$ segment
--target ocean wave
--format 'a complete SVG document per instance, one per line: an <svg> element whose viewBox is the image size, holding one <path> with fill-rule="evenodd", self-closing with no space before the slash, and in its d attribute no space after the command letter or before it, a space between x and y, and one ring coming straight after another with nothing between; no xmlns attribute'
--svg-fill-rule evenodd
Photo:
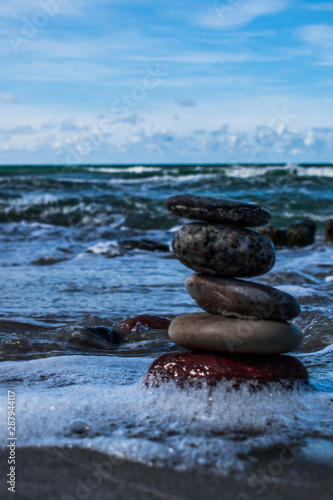
<svg viewBox="0 0 333 500"><path fill-rule="evenodd" d="M88 247L87 252L90 253L97 255L102 255L111 258L117 257L122 255L122 253L117 242L115 241L108 241L104 242L99 242L92 246Z"/></svg>
<svg viewBox="0 0 333 500"><path fill-rule="evenodd" d="M141 166L131 166L115 167L111 166L107 167L81 167L84 169L88 171L94 172L111 173L123 173L121 174L128 173L141 174L147 172L156 172L160 171L164 168L163 167L153 166L143 166L139 165Z"/></svg>
<svg viewBox="0 0 333 500"><path fill-rule="evenodd" d="M333 164L332 166L322 167L317 166L315 167L303 167L299 166L296 171L297 176L302 177L308 177L333 178Z"/></svg>

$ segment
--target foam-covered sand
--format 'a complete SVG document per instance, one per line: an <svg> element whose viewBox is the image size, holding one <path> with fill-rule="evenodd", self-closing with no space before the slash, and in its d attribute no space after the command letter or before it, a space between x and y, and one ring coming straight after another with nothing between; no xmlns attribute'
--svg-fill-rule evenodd
<svg viewBox="0 0 333 500"><path fill-rule="evenodd" d="M333 348L329 347L318 353L301 356L311 375L317 373L308 388L286 390L276 385L254 392L245 385L241 390L232 389L227 383L214 388L207 388L182 390L171 384L148 390L142 381L151 359L96 356L62 356L27 361L3 362L0 383L16 393L17 435L17 489L23 491L30 480L31 488L25 498L61 498L63 490L75 498L76 478L86 479L95 459L103 461L110 455L115 465L112 478L106 479L90 498L208 498L235 498L243 500L251 497L265 486L265 498L278 498L278 492L286 498L300 497L309 499L316 489L322 492L321 498L329 498L333 465L333 381L320 375L320 365L333 357ZM0 435L6 435L6 395L2 395L0 422ZM251 496L236 496L244 492Z"/></svg>

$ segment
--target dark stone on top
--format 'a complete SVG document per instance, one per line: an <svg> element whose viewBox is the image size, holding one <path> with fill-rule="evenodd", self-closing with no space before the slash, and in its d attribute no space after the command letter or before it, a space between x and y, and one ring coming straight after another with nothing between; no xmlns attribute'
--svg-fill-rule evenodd
<svg viewBox="0 0 333 500"><path fill-rule="evenodd" d="M266 238L253 231L243 228L237 228L233 226L211 225L204 223L191 223L184 226L175 234L172 244L173 253L181 263L197 272L228 277L247 277L260 275L269 271L275 263L275 252L273 244Z"/></svg>
<svg viewBox="0 0 333 500"><path fill-rule="evenodd" d="M216 224L226 224L245 227L253 227L267 224L271 218L271 214L267 210L256 205L249 204L231 200L217 199L209 197L189 195L177 195L171 197L166 200L166 206L169 211L175 215L186 218L203 221Z"/></svg>
<svg viewBox="0 0 333 500"><path fill-rule="evenodd" d="M272 382L277 382L287 388L291 388L301 382L307 382L308 378L307 370L299 360L291 356L277 355L264 356L256 355L217 354L182 352L164 354L156 359L149 368L145 380L146 386L159 386L163 383L174 381L179 387L186 387L190 385L200 386L204 384L213 386L224 380L232 381L234 387L238 387L243 383L250 383L255 390Z"/></svg>
<svg viewBox="0 0 333 500"><path fill-rule="evenodd" d="M263 319L277 321L285 321L290 320L296 317L300 314L300 307L296 299L291 295L268 285L237 279L223 278L219 278L202 274L193 274L187 278L185 283L187 291L199 307L212 314L217 314L229 317L233 317L245 319Z"/></svg>
<svg viewBox="0 0 333 500"><path fill-rule="evenodd" d="M329 219L326 225L325 234L325 242L328 243L333 243L333 219Z"/></svg>

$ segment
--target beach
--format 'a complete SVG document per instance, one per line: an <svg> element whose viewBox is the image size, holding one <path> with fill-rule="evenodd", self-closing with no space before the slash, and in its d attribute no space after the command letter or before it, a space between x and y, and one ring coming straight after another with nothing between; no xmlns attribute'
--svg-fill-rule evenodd
<svg viewBox="0 0 333 500"><path fill-rule="evenodd" d="M16 420L16 499L105 499L225 499L332 498L333 412L333 318L332 314L333 246L325 242L325 223L333 214L332 165L205 165L171 166L157 165L55 167L1 167L0 262L3 286L0 320L1 360L0 385L2 390L0 414L0 433L7 436L7 391L15 394ZM301 219L311 219L317 227L314 243L304 247L278 247L275 268L254 281L276 287L295 296L301 307L301 315L293 321L304 333L304 342L294 355L309 372L309 384L289 389L276 384L254 390L246 385L237 389L226 382L214 387L180 388L170 383L158 388L146 387L144 378L151 363L161 354L180 350L162 330L153 331L145 340L134 336L131 342L112 344L96 333L95 327L111 328L118 320L144 313L172 319L183 313L199 312L199 308L187 293L184 284L191 272L172 256L171 242L175 233L186 221L167 212L165 202L168 196L185 193L251 202L270 210L274 227L284 227ZM8 474L7 449L1 445L1 478ZM86 480L104 462L112 465L107 476L100 473ZM2 482L1 498L10 498L11 494Z"/></svg>
<svg viewBox="0 0 333 500"><path fill-rule="evenodd" d="M88 450L74 447L70 448L45 447L23 448L19 451L18 462L20 473L15 498L21 500L33 498L37 500L56 499L68 500L79 499L102 500L106 498L112 500L204 500L208 497L216 499L234 500L257 499L261 498L276 500L283 498L288 500L300 496L306 500L319 496L324 500L332 498L333 485L332 472L333 445L331 441L326 443L313 441L294 448L295 457L291 454L283 456L284 466L279 459L282 449L273 447L256 457L256 461L252 463L248 461L246 469L241 473L223 476L198 469L180 472L170 468L149 466ZM1 486L1 498L11 498L6 488ZM325 454L318 453L318 446L326 447ZM281 463L280 474L276 474L276 463ZM266 470L266 475L257 476L259 470ZM5 455L1 451L1 465L5 462ZM267 470L267 465L271 464L272 475ZM2 465L1 470L2 476L5 471Z"/></svg>

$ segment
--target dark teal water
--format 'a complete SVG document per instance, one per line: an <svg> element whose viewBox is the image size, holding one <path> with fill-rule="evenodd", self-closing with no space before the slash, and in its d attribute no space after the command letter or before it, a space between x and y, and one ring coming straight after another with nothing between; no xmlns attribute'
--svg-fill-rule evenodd
<svg viewBox="0 0 333 500"><path fill-rule="evenodd" d="M174 465L234 466L248 450L281 440L319 436L328 440L332 434L333 402L333 247L324 243L324 224L333 214L333 165L327 165L157 166L0 167L0 264L2 289L0 314L1 368L0 384L2 388L14 387L18 394L22 444L77 444L119 453L134 459ZM278 250L276 265L269 273L256 279L295 294L303 311L295 322L304 330L305 341L297 354L309 370L312 389L306 393L288 394L280 390L254 395L244 392L235 393L223 387L213 395L204 391L184 395L172 389L149 394L142 384L142 377L155 356L176 348L165 338L125 345L116 349L88 332L86 327L104 325L111 326L115 320L144 312L173 317L184 312L193 312L199 310L186 292L184 282L190 271L173 258L170 247L173 234L185 221L169 214L164 205L165 198L180 193L207 195L256 203L272 211L272 224L283 226L300 219L309 218L318 223L315 243L309 247ZM88 436L79 438L70 430L74 419L87 420L92 430ZM5 416L0 413L0 427L5 425Z"/></svg>
<svg viewBox="0 0 333 500"><path fill-rule="evenodd" d="M68 331L60 333L50 328L78 325L112 324L115 319L143 312L173 316L196 308L182 284L190 271L173 258L169 250L174 231L186 221L169 214L165 207L165 198L178 193L208 195L256 203L270 210L273 215L272 223L281 226L303 218L310 218L318 224L316 244L309 248L279 251L275 269L259 280L286 287L300 287L294 291L310 315L299 320L305 329L329 321L320 315L328 316L331 298L332 272L331 248L323 245L323 225L333 214L333 166L258 165L242 166L162 166L0 167L0 265L3 286L0 315L0 335L5 338L4 357L38 355L40 345L51 351L75 352L86 347L71 341L75 333ZM308 340L313 343L329 334L324 325L323 334Z"/></svg>

